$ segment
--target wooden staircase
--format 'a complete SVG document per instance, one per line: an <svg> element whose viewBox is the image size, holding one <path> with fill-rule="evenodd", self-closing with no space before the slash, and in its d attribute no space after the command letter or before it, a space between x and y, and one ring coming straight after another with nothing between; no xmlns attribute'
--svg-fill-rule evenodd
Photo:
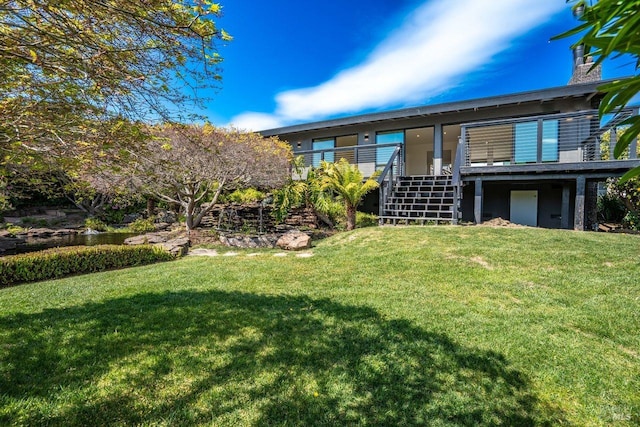
<svg viewBox="0 0 640 427"><path fill-rule="evenodd" d="M395 183L390 190L387 198L384 202L383 215L380 216L380 223L392 225L401 224L457 224L461 191L453 184L451 175L442 175L438 176L420 176L398 177Z"/></svg>

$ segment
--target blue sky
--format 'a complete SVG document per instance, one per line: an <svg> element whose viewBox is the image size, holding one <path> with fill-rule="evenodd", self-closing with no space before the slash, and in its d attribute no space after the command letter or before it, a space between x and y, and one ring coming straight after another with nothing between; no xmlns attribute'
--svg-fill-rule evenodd
<svg viewBox="0 0 640 427"><path fill-rule="evenodd" d="M548 42L551 37L577 25L569 6L562 0L327 0L320 2L285 0L258 1L222 0L224 16L217 23L233 36L235 40L219 48L223 58L222 86L202 113L215 125L234 125L243 129L256 130L377 111L475 98L564 85L571 76L570 40ZM634 71L631 60L605 63L603 78L631 75Z"/></svg>

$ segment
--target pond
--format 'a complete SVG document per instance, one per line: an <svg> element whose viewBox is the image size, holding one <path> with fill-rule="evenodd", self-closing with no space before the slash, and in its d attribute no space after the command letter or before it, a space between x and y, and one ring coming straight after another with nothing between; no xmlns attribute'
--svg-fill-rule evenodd
<svg viewBox="0 0 640 427"><path fill-rule="evenodd" d="M8 250L1 255L7 255L32 252L50 248L68 246L89 246L105 244L114 244L119 245L123 244L125 239L140 233L100 233L98 234L72 234L58 237L48 238L27 238L25 243L18 245L16 249Z"/></svg>

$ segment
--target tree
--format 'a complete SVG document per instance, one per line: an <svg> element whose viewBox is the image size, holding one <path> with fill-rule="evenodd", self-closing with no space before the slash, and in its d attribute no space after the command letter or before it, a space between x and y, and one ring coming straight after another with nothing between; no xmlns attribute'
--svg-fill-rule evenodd
<svg viewBox="0 0 640 427"><path fill-rule="evenodd" d="M575 3L573 8L582 23L575 28L554 38L562 38L580 34L579 40L573 46L585 45L585 55L595 58L592 68L598 66L606 59L628 55L635 60L636 75L606 83L598 88L606 94L600 104L599 111L601 116L618 111L626 106L636 94L640 93L640 76L637 72L640 67L640 6L640 0L599 0L593 5L584 0L566 0ZM616 158L620 157L628 147L633 139L640 135L640 116L634 115L621 124L629 126L617 142L614 152ZM640 167L636 167L622 176L622 182L640 175Z"/></svg>
<svg viewBox="0 0 640 427"><path fill-rule="evenodd" d="M612 200L613 204L621 204L624 208L623 221L627 227L634 229L640 229L640 177L636 176L625 180L615 178L607 181L607 192L605 196L606 200ZM602 136L600 145L601 153L602 160L609 160L611 133L607 132ZM617 138L619 139L626 129L617 129ZM640 156L640 146L638 146L636 155Z"/></svg>
<svg viewBox="0 0 640 427"><path fill-rule="evenodd" d="M133 141L125 130L134 131L133 125L120 129L117 138L108 138L116 122L136 123L141 121L179 119L189 103L197 102L203 88L215 88L220 81L217 43L230 40L229 35L216 27L212 19L221 16L221 6L208 0L78 0L68 1L46 0L8 0L0 3L0 177L6 176L4 170L8 164L30 165L56 155L73 156L78 148L98 153L115 145L125 146L137 140L139 130L135 131Z"/></svg>
<svg viewBox="0 0 640 427"><path fill-rule="evenodd" d="M333 191L345 205L347 224L347 230L351 230L355 229L357 208L366 194L378 187L378 182L374 179L379 175L379 171L365 181L363 175L356 165L351 164L344 157L335 163L322 162L321 168L325 171L322 177L322 189L326 191Z"/></svg>
<svg viewBox="0 0 640 427"><path fill-rule="evenodd" d="M173 124L158 126L153 129L155 137L146 143L143 152L139 155L130 158L127 165L123 165L119 173L123 176L130 176L132 186L145 194L149 194L167 202L180 204L186 216L187 232L198 226L203 218L213 207L224 189L246 187L275 188L284 184L290 174L289 164L291 157L290 146L274 137L266 138L254 133L247 133L234 129L217 128L210 125L201 126Z"/></svg>

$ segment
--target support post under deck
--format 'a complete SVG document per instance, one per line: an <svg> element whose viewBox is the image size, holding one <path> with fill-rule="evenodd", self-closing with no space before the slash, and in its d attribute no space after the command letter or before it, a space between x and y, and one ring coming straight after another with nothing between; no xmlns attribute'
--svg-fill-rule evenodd
<svg viewBox="0 0 640 427"><path fill-rule="evenodd" d="M483 208L482 205L483 199L482 195L483 193L482 182L482 178L475 178L475 186L474 209L474 219L476 224L482 224L482 212Z"/></svg>
<svg viewBox="0 0 640 427"><path fill-rule="evenodd" d="M574 222L574 230L580 231L584 231L585 221L585 207L586 185L586 181L585 176L581 175L576 178L576 190Z"/></svg>

